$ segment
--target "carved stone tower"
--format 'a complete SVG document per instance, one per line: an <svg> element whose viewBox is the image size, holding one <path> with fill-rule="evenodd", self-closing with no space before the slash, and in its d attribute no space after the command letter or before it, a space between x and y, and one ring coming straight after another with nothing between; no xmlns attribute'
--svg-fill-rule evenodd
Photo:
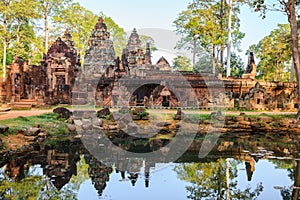
<svg viewBox="0 0 300 200"><path fill-rule="evenodd" d="M99 18L99 19L92 32L92 34L89 41L89 47L87 51L86 52L84 63L84 67L88 76L99 77L105 76L106 77L112 77L113 75L113 69L115 65L115 57L116 59L113 43L110 39L110 34L111 33L107 32L107 27L102 18Z"/></svg>

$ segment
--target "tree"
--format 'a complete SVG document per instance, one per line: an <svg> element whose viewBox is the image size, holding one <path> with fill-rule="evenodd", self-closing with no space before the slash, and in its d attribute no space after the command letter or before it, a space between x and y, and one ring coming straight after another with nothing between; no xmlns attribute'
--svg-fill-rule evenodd
<svg viewBox="0 0 300 200"><path fill-rule="evenodd" d="M272 31L269 35L260 40L258 44L252 47L253 48L257 58L260 60L257 67L258 74L257 78L269 81L289 81L289 75L290 63L292 52L290 46L291 37L290 32L290 28L288 24L279 24L277 28Z"/></svg>
<svg viewBox="0 0 300 200"><path fill-rule="evenodd" d="M298 200L300 196L299 194L300 190L299 191L300 183L300 161L298 160L294 161L296 162L290 163L276 163L277 165L279 164L279 168L283 169L287 169L290 179L294 182L292 187L288 186L289 187L284 187L281 191L281 195L283 200L290 200L290 199L294 200Z"/></svg>
<svg viewBox="0 0 300 200"><path fill-rule="evenodd" d="M24 32L25 28L29 28L29 26L25 26L30 24L32 19L38 19L42 17L39 13L39 2L31 0L21 0L17 1L7 0L0 0L0 17L2 24L0 31L1 38L3 46L3 63L2 61L3 76L5 77L6 72L7 56L7 52L9 47L14 45L16 48L14 49L19 49L24 52L28 50L23 48L27 45L23 43L25 43L26 37L23 37L23 40L21 40L21 36ZM14 42L14 44L9 44ZM30 42L27 43L30 44Z"/></svg>
<svg viewBox="0 0 300 200"><path fill-rule="evenodd" d="M198 53L197 58L197 60L193 68L194 71L199 72L207 73L211 72L212 61L210 56L207 52L203 51L200 53Z"/></svg>
<svg viewBox="0 0 300 200"><path fill-rule="evenodd" d="M142 48L145 49L148 42L150 45L150 50L153 51L157 50L157 47L155 47L155 43L154 39L150 36L144 35L139 35L140 41L141 39Z"/></svg>
<svg viewBox="0 0 300 200"><path fill-rule="evenodd" d="M7 44L9 35L8 34L7 28L8 18L11 12L11 8L10 7L11 1L9 0L1 0L0 2L0 6L2 22L3 24L1 28L2 29L1 31L3 46L3 60L2 64L3 76L4 78L6 75L6 67L7 49Z"/></svg>
<svg viewBox="0 0 300 200"><path fill-rule="evenodd" d="M8 56L12 56L11 60L15 57L21 57L26 60L28 60L28 64L33 65L37 65L39 64L42 57L43 51L42 37L38 36L35 32L34 28L35 24L29 20L25 20L20 23L20 26L18 25L13 26L12 33L15 39L13 39L10 43L10 47L8 50Z"/></svg>
<svg viewBox="0 0 300 200"><path fill-rule="evenodd" d="M72 38L77 49L80 55L82 60L83 60L85 52L88 47L88 42L91 32L99 17L91 11L84 8L78 3L73 3L69 5L69 6L62 10L57 15L52 18L55 23L53 31L55 34L52 36L56 38L63 34L63 33L67 27L72 35ZM103 13L99 14L102 16L106 24L112 40L114 43L114 47L117 55L121 55L123 49L126 43L125 34L124 29L120 27L109 17L108 17Z"/></svg>
<svg viewBox="0 0 300 200"><path fill-rule="evenodd" d="M1 183L0 188L0 198L7 199L37 199L40 189L41 191L42 185L42 177L40 176L30 176L18 181L11 181L7 179L3 178L5 179L0 178Z"/></svg>
<svg viewBox="0 0 300 200"><path fill-rule="evenodd" d="M228 36L225 24L228 20L228 15L223 10L228 6L222 1L207 1L197 0L190 4L187 10L181 12L178 18L173 22L176 27L176 32L182 35L184 39L183 40L185 43L190 42L193 46L193 50L194 56L197 51L195 50L199 45L203 47L207 53L209 53L211 57L213 66L212 67L212 73L216 73L217 64L223 66L223 52L226 45L227 38ZM232 32L233 44L238 45L240 39L244 37L244 34L239 31L239 20L237 15L239 11L239 7L235 6L233 7L232 24L234 28Z"/></svg>
<svg viewBox="0 0 300 200"><path fill-rule="evenodd" d="M229 14L228 21L228 34L227 51L227 59L226 76L229 77L231 73L230 74L231 68L231 64L230 66L231 60L231 47L232 33L231 29L232 23L232 8L233 0L229 0L229 12L228 16Z"/></svg>
<svg viewBox="0 0 300 200"><path fill-rule="evenodd" d="M289 22L291 34L291 49L292 53L293 63L295 69L297 82L298 105L297 121L298 120L300 119L300 68L299 51L299 47L297 21L296 10L296 6L299 6L300 2L299 0L272 0L270 5L270 1L260 0L254 0L252 5L255 9L255 11L257 11L261 12L263 17L265 17L265 14L267 10L284 12L287 16Z"/></svg>
<svg viewBox="0 0 300 200"><path fill-rule="evenodd" d="M193 65L192 67L190 59L184 56L176 56L178 57L174 58L173 63L173 69L181 71L192 71L193 69Z"/></svg>
<svg viewBox="0 0 300 200"><path fill-rule="evenodd" d="M231 76L241 78L242 76L245 72L244 64L240 56L238 56L235 52L231 52L230 60ZM228 58L227 59L228 61ZM227 63L226 64L227 66Z"/></svg>
<svg viewBox="0 0 300 200"><path fill-rule="evenodd" d="M243 199L255 199L259 196L263 189L263 187L260 183L253 191L248 187L242 191L236 188L237 184L237 180L233 180L237 177L237 166L236 162L231 161L223 159L219 159L215 162L203 163L191 163L178 165L174 169L180 179L192 183L188 186L186 188L189 193L188 198L191 199L225 199L226 195L230 196L230 198L234 200ZM226 188L230 188L230 194L226 194Z"/></svg>
<svg viewBox="0 0 300 200"><path fill-rule="evenodd" d="M48 50L49 36L49 24L51 16L59 14L61 10L62 9L72 0L40 0L41 6L41 11L45 22L44 29L45 36L44 37L44 42L45 52L49 51Z"/></svg>
<svg viewBox="0 0 300 200"><path fill-rule="evenodd" d="M85 52L88 46L88 41L93 28L97 21L99 17L92 12L93 11L88 10L83 7L78 3L72 3L67 7L62 10L57 15L53 17L54 26L53 30L54 34L52 36L55 38L61 36L66 29L66 27L72 36L72 40L74 41L74 45L80 55L82 60L83 60Z"/></svg>

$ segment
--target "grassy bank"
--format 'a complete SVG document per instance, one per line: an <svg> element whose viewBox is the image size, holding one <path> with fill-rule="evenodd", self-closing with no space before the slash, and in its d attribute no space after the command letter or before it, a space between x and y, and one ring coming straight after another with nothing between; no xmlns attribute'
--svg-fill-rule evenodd
<svg viewBox="0 0 300 200"><path fill-rule="evenodd" d="M9 130L4 134L12 134L19 133L17 132L25 129L25 130L29 128L30 127L38 127L42 129L44 131L48 133L46 134L53 135L64 134L67 130L65 122L64 123L65 120L57 116L56 114L52 113L46 113L48 114L44 114L37 116L23 117L19 117L11 119L2 120L0 121L0 125L9 126Z"/></svg>

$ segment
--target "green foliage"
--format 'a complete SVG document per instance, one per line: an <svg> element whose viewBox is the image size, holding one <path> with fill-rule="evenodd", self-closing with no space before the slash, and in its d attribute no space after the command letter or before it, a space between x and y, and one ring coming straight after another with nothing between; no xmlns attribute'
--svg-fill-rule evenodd
<svg viewBox="0 0 300 200"><path fill-rule="evenodd" d="M16 199L24 199L33 200L38 198L39 191L40 191L43 186L42 177L40 176L30 176L23 179L20 181L13 181L6 179L0 178L0 183L1 181L0 188L0 194L3 199L7 199L11 200Z"/></svg>
<svg viewBox="0 0 300 200"><path fill-rule="evenodd" d="M207 73L211 72L212 60L209 55L205 52L202 53L197 55L197 60L194 67L193 68L194 71L198 72L202 72Z"/></svg>
<svg viewBox="0 0 300 200"><path fill-rule="evenodd" d="M142 48L145 49L146 49L146 46L148 42L150 45L150 50L153 51L157 50L157 47L155 47L155 43L154 39L150 36L144 35L139 35L140 41L141 39Z"/></svg>
<svg viewBox="0 0 300 200"><path fill-rule="evenodd" d="M91 11L84 8L78 3L71 3L71 0L24 0L14 1L10 0L8 1L0 1L0 21L3 21L5 15L6 19L5 28L3 23L0 24L0 60L3 60L4 38L7 42L7 49L6 64L12 63L15 57L21 57L24 59L28 60L29 65L39 65L43 52L45 52L44 44L45 40L45 36L40 34L41 28L39 27L40 19L42 18L52 23L43 29L48 29L50 33L50 40L54 41L57 37L61 37L64 31L68 28L73 37L74 42L79 54L83 58L88 45L88 41L92 30L97 21L98 17ZM111 31L111 38L114 42L115 51L117 55L121 56L122 50L126 46L126 41L124 29L119 27L110 17L108 17L101 13L107 25L109 33ZM0 65L2 66L2 61Z"/></svg>
<svg viewBox="0 0 300 200"><path fill-rule="evenodd" d="M79 53L83 58L86 50L88 46L88 41L92 30L98 19L98 16L93 13L93 12L88 10L83 7L78 3L73 3L61 10L58 14L53 17L54 28L51 32L51 36L53 40L62 35L64 31L68 28L74 42L74 44Z"/></svg>
<svg viewBox="0 0 300 200"><path fill-rule="evenodd" d="M139 112L138 115L140 117L144 117L148 115L148 113L145 109L143 112Z"/></svg>
<svg viewBox="0 0 300 200"><path fill-rule="evenodd" d="M290 45L291 38L290 29L288 24L279 24L277 28L272 31L269 35L260 40L258 44L252 47L256 55L260 60L257 67L258 74L257 78L268 81L289 81L289 76L291 65L291 61L292 53Z"/></svg>
<svg viewBox="0 0 300 200"><path fill-rule="evenodd" d="M173 69L181 71L192 71L193 69L193 67L191 63L190 59L184 56L176 56L178 57L174 58L173 63Z"/></svg>
<svg viewBox="0 0 300 200"><path fill-rule="evenodd" d="M70 33L72 34L72 38L77 49L82 58L84 58L84 54L88 47L88 43L90 35L99 17L99 16L95 15L92 11L86 9L76 2L71 4L67 7L63 9L53 17L54 24L54 28L51 32L52 39L56 39L57 37L62 35L66 28L68 28ZM114 43L114 47L116 52L116 55L121 56L122 50L126 44L125 33L124 29L119 27L111 18L107 16L102 12L100 14L103 18L107 26L111 38Z"/></svg>
<svg viewBox="0 0 300 200"><path fill-rule="evenodd" d="M245 73L245 71L244 64L242 60L235 52L231 52L230 62L231 68L231 76L235 77L240 78L243 76L241 75Z"/></svg>
<svg viewBox="0 0 300 200"><path fill-rule="evenodd" d="M41 18L42 16L40 12L40 5L39 1L25 0L20 0L18 1L0 1L0 20L2 23L0 26L0 37L1 43L0 47L1 49L0 60L6 59L6 64L10 64L15 56L19 56L27 59L35 64L36 63L35 59L37 54L41 54L37 50L39 39L38 41L34 29L34 25L33 21ZM5 42L7 47L6 52L8 54L6 58L3 58L4 52L4 46ZM2 61L1 65L2 67Z"/></svg>
<svg viewBox="0 0 300 200"><path fill-rule="evenodd" d="M260 183L253 191L248 187L244 190L237 189L237 182L235 179L237 176L237 165L235 161L230 161L230 166L226 166L226 163L224 159L219 159L215 162L203 163L194 163L182 164L175 167L174 170L178 175L181 180L187 181L191 183L191 185L186 187L188 194L187 198L192 199L225 199L226 195L225 191L226 189L226 182L229 181L230 194L231 198L236 200L241 199L255 199L259 196L263 189L263 187ZM226 168L229 167L229 180L226 179Z"/></svg>
<svg viewBox="0 0 300 200"><path fill-rule="evenodd" d="M228 9L226 4L222 1L206 1L198 0L188 5L187 10L182 11L179 15L177 19L173 22L176 28L176 32L181 35L182 35L183 39L177 44L177 48L184 48L191 49L194 53L198 54L202 52L201 47L210 55L214 67L218 65L219 63L222 67L223 63L220 63L221 59L221 52L223 52L226 45L228 35L227 26L226 26L228 19L228 14L224 11ZM240 41L245 35L239 31L239 27L240 27L238 18L239 8L238 6L234 6L233 10L232 25L233 28L232 33L233 42L234 46L238 47Z"/></svg>
<svg viewBox="0 0 300 200"><path fill-rule="evenodd" d="M75 199L77 198L77 194L80 188L81 184L85 181L89 179L88 171L89 165L85 161L84 157L82 155L80 161L76 164L77 172L76 176L72 176L68 184L64 186L59 192L50 182L45 176L38 176L27 173L25 178L19 181L9 179L5 176L0 176L0 198L12 200L15 199L29 199L27 200L42 199Z"/></svg>

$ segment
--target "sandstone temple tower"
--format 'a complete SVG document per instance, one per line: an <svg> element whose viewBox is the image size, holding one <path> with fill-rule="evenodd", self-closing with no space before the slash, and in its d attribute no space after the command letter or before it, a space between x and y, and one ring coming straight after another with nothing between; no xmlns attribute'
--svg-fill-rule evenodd
<svg viewBox="0 0 300 200"><path fill-rule="evenodd" d="M84 62L84 69L86 72L88 76L97 77L101 78L104 74L108 77L113 77L114 70L113 72L113 70L115 66L115 53L113 45L113 43L110 39L110 34L107 30L107 26L103 23L103 19L101 18L100 17L92 32L91 36L89 40L89 47L87 51L86 52Z"/></svg>

